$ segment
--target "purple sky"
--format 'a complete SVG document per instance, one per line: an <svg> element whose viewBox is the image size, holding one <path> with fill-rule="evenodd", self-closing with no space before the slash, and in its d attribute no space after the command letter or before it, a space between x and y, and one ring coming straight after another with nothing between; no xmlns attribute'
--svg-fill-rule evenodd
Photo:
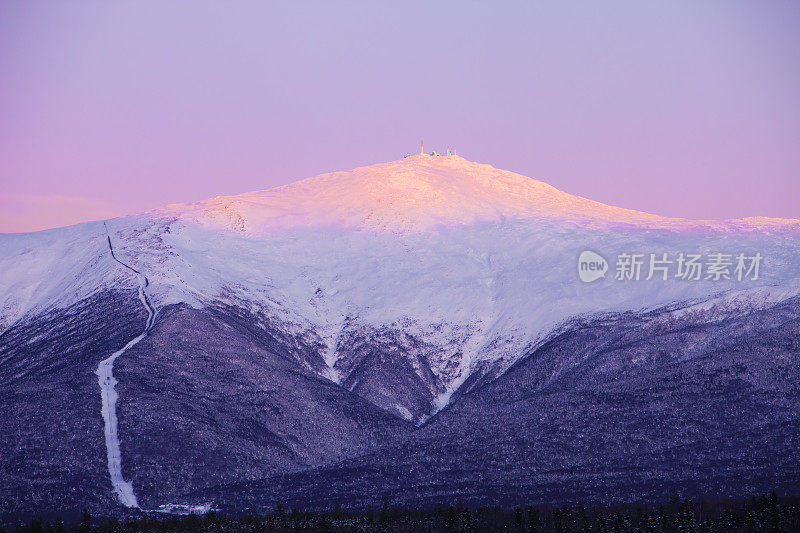
<svg viewBox="0 0 800 533"><path fill-rule="evenodd" d="M454 145L463 157L539 178L563 190L603 202L664 215L698 218L725 218L755 215L799 218L800 209L800 2L717 1L669 2L489 3L392 3L392 7L356 2L184 2L5 2L0 5L0 232L32 230L274 186L316 174L396 159L417 148L421 137L432 150Z"/></svg>

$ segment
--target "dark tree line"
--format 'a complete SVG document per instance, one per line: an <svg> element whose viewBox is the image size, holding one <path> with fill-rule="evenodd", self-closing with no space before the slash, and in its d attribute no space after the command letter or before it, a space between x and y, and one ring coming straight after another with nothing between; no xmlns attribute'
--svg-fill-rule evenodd
<svg viewBox="0 0 800 533"><path fill-rule="evenodd" d="M459 506L440 506L428 509L406 508L384 504L380 509L357 512L338 509L322 512L292 509L288 511L280 505L267 514L250 513L235 515L213 512L200 516L195 515L183 516L150 514L124 519L91 517L85 510L80 519L65 525L61 520L49 521L34 519L27 523L0 529L0 533L72 532L77 533L100 532L116 533L151 532L287 532L302 531L335 532L479 532L487 531L524 532L635 532L684 533L765 531L770 532L800 532L800 497L778 497L774 491L768 496L764 495L744 500L696 501L674 498L667 503L654 507L631 505L608 507L563 506L529 506L506 509L498 507L483 507L475 509Z"/></svg>

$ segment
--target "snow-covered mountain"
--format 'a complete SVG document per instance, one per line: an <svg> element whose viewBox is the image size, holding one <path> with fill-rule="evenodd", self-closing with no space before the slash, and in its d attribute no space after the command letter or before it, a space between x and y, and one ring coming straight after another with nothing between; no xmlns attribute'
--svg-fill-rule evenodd
<svg viewBox="0 0 800 533"><path fill-rule="evenodd" d="M497 378L579 323L622 314L660 311L662 319L670 324L687 315L722 321L773 308L800 295L800 220L754 218L726 221L693 221L661 217L605 205L565 193L540 181L454 156L422 156L309 178L284 187L163 208L149 213L34 233L0 235L0 340L7 340L0 361L10 379L26 379L26 368L18 364L36 342L48 342L65 316L89 312L87 302L105 301L116 322L121 309L141 315L142 327L92 360L95 367L123 347L127 349L115 364L128 366L138 353L144 365L173 352L188 358L206 348L191 344L191 328L219 326L220 338L244 327L238 339L256 338L294 372L316 377L330 398L360 398L357 411L377 426L362 421L339 445L319 444L317 450L291 442L292 454L270 461L270 468L296 469L345 457L359 439L367 441L394 422L421 425L466 393ZM138 393L124 388L134 382L157 401L159 386L143 384L150 378L121 366L121 372L133 372L128 381L116 372L97 370L107 394L120 389L121 457L146 426L144 420L125 437L125 405ZM108 418L116 398L103 396L109 470L122 500L122 480L116 418ZM578 276L579 256L589 250L607 261L605 276L588 283ZM251 373L253 361L224 372L232 387L258 387L262 376L240 384L236 372ZM126 347L134 337L150 330L150 309L155 312L152 337ZM578 362L567 358L550 376L555 380ZM631 256L642 261L640 274L622 267ZM131 469L144 468L149 447L132 460ZM687 273L689 256L694 256L702 271ZM323 420L341 420L339 414L327 413Z"/></svg>
<svg viewBox="0 0 800 533"><path fill-rule="evenodd" d="M149 296L157 308L181 302L197 307L219 302L243 306L303 342L304 352L295 354L312 370L417 423L442 407L463 383L486 373L497 375L570 318L588 313L644 309L672 302L702 299L731 291L740 299L753 291L755 303L796 295L800 278L800 221L757 218L720 222L671 219L609 206L564 193L540 181L454 156L421 156L320 176L278 188L161 209L147 214L31 234L2 236L2 323L5 328L24 315L73 304L100 289L133 282L108 259L106 235L112 237L118 257L150 278ZM595 250L610 261L621 253L664 254L675 260L679 253L759 253L765 258L757 280L645 280L615 281L612 272L595 284L582 284L576 274L578 255L584 250ZM385 362L364 361L378 345L397 368L385 371ZM404 385L387 387L385 381L401 379Z"/></svg>

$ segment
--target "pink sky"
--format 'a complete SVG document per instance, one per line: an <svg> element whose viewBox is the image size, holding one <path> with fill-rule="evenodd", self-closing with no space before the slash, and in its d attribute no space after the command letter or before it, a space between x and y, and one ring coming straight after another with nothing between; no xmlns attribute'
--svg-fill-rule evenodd
<svg viewBox="0 0 800 533"><path fill-rule="evenodd" d="M800 4L791 1L759 2L719 1L693 2L521 3L408 3L379 6L367 2L245 3L234 2L2 3L0 15L0 232L29 231L279 185L315 174L397 159L416 148L421 137L431 149L455 145L462 156L543 180L563 190L609 204L670 216L723 219L750 215L800 218Z"/></svg>

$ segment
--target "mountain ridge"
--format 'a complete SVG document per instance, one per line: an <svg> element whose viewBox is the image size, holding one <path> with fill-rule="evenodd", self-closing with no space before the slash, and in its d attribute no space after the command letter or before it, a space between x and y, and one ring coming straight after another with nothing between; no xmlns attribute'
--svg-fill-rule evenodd
<svg viewBox="0 0 800 533"><path fill-rule="evenodd" d="M548 219L624 229L630 227L684 231L800 231L800 219L758 216L724 219L695 219L665 216L607 204L562 191L544 181L453 155L439 156L420 154L398 160L356 167L350 170L324 173L275 187L213 197L195 202L167 204L158 208L105 220L115 220L133 217L182 217L210 228L235 230L243 234L302 228L357 228L378 231L409 233L477 223L494 223L509 219ZM0 234L8 236L54 231L61 228L50 228L31 232ZM95 223L101 220L64 226L69 227Z"/></svg>
<svg viewBox="0 0 800 533"><path fill-rule="evenodd" d="M234 229L246 233L263 233L271 230L304 227L354 228L395 232L416 232L449 226L499 222L506 219L546 219L621 226L636 225L649 228L686 230L702 228L752 230L787 228L800 229L800 219L753 217L724 220L695 220L662 216L604 204L567 193L539 180L453 155L437 156L421 154L390 162L358 167L352 170L322 174L273 188L214 198L188 204L171 204L158 211L184 216L210 227Z"/></svg>

